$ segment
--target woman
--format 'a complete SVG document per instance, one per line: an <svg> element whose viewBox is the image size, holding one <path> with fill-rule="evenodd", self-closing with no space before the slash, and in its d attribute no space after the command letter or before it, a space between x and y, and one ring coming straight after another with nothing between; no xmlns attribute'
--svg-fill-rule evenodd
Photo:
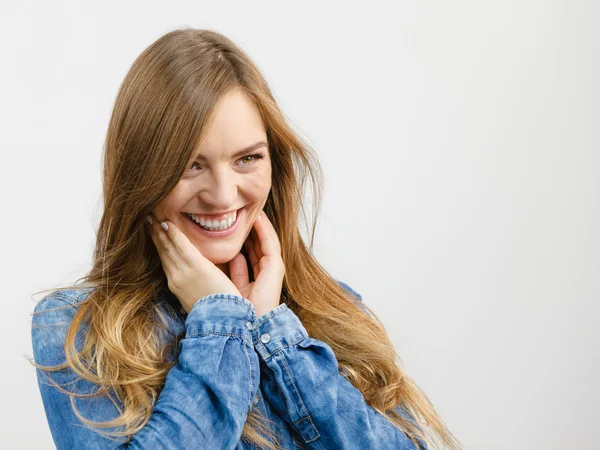
<svg viewBox="0 0 600 450"><path fill-rule="evenodd" d="M396 363L396 352L381 323L348 285L331 277L318 263L298 232L304 182L307 176L319 184L319 165L308 147L293 133L256 66L240 48L218 32L183 28L166 34L141 53L127 74L116 100L106 139L103 180L104 209L97 236L92 269L79 284L56 290L37 304L31 328L39 385L51 432L58 448L305 448L316 449L364 448L424 449L438 438L451 448L460 448L426 397Z"/></svg>

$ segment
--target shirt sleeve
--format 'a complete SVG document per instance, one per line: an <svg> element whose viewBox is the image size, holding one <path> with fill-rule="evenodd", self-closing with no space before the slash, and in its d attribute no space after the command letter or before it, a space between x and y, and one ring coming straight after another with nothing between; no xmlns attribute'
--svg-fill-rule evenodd
<svg viewBox="0 0 600 450"><path fill-rule="evenodd" d="M154 405L151 417L144 427L127 442L125 438L106 438L81 422L74 414L69 396L50 384L46 378L47 374L65 389L81 393L89 393L96 387L76 377L70 370L55 372L42 372L36 368L39 388L52 436L58 449L84 448L89 449L129 449L235 448L239 442L246 419L260 382L259 360L254 350L248 324L256 318L253 305L244 298L226 294L214 294L201 298L193 307L185 321L185 338L179 342L181 349L177 364L168 372L165 384ZM32 323L32 340L35 362L44 365L55 365L65 361L63 345L67 330L75 310L65 299L58 297L47 297L36 306L35 313L62 307L57 310L34 316ZM78 410L87 419L105 421L119 416L117 406L105 396L74 399Z"/></svg>
<svg viewBox="0 0 600 450"><path fill-rule="evenodd" d="M416 449L412 441L365 401L361 392L339 373L338 363L332 348L322 341L311 338L298 318L284 303L258 318L253 333L254 345L260 357L262 393L272 406L290 425L300 437L301 445L308 449ZM404 410L395 410L399 413L410 420ZM423 448L427 449L424 443L420 442Z"/></svg>

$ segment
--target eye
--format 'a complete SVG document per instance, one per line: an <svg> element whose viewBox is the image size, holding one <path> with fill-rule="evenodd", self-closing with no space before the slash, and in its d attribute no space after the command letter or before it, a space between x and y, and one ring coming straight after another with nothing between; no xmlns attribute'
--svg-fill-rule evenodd
<svg viewBox="0 0 600 450"><path fill-rule="evenodd" d="M239 159L239 161L242 161L242 166L248 166L252 164L256 161L264 158L263 154L258 153L256 154L247 155Z"/></svg>
<svg viewBox="0 0 600 450"><path fill-rule="evenodd" d="M247 155L237 160L242 162L238 166L245 167L250 166L256 161L264 158L265 154L257 153L255 154ZM194 172L202 169L197 160L191 164L191 166L186 170L190 172ZM197 165L197 169L193 168Z"/></svg>
<svg viewBox="0 0 600 450"><path fill-rule="evenodd" d="M195 162L193 163L192 164L188 170L193 171L194 169L193 170L194 165L198 165L199 169L200 167L198 162Z"/></svg>

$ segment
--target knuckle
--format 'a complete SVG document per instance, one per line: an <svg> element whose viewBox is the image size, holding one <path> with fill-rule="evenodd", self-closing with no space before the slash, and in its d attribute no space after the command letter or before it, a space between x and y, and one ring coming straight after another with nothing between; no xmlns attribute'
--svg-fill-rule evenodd
<svg viewBox="0 0 600 450"><path fill-rule="evenodd" d="M192 267L187 266L187 267L182 268L180 272L180 276L185 279L193 279L195 275L196 276L199 275L199 271Z"/></svg>
<svg viewBox="0 0 600 450"><path fill-rule="evenodd" d="M175 288L179 287L181 284L181 279L179 274L177 273L175 273L171 275L170 282Z"/></svg>

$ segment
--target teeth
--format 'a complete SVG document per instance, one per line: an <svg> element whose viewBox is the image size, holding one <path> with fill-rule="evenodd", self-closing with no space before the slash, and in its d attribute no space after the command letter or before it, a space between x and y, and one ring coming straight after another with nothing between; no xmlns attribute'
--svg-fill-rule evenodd
<svg viewBox="0 0 600 450"><path fill-rule="evenodd" d="M237 215L237 211L234 211L232 215L227 219L222 219L221 221L215 220L206 220L202 217L198 218L196 215L187 213L190 218L202 227L206 229L214 231L219 230L223 230L228 228L232 226L233 222L235 222Z"/></svg>

